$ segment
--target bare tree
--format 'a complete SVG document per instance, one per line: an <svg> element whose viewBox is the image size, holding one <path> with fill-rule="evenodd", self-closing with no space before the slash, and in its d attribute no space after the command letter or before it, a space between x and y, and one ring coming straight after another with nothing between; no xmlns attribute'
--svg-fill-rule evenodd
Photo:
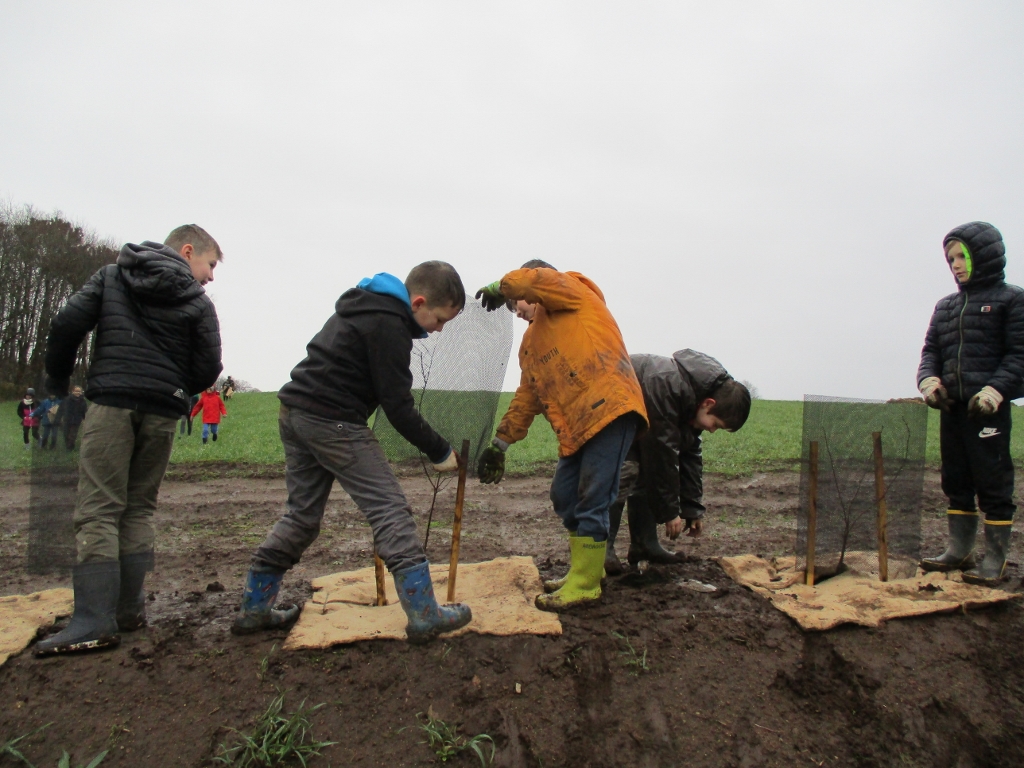
<svg viewBox="0 0 1024 768"><path fill-rule="evenodd" d="M70 296L100 267L115 260L118 252L114 243L102 240L90 231L63 218L62 214L41 215L30 207L18 208L0 204L0 398L14 397L21 394L24 387L40 384L42 378L46 336L53 317ZM90 334L82 343L73 379L77 381L85 380L92 340Z"/></svg>

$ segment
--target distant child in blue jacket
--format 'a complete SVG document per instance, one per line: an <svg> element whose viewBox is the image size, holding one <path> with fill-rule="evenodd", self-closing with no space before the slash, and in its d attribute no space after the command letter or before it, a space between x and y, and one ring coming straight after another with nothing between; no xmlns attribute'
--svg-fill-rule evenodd
<svg viewBox="0 0 1024 768"><path fill-rule="evenodd" d="M42 427L42 436L39 447L52 449L56 448L59 423L58 419L62 398L52 395L42 401L32 414L32 418L38 418Z"/></svg>

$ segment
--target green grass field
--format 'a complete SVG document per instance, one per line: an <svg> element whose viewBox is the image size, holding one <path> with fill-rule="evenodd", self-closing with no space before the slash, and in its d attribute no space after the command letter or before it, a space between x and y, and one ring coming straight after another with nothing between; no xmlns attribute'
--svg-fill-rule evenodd
<svg viewBox="0 0 1024 768"><path fill-rule="evenodd" d="M706 471L729 474L742 474L775 469L797 469L799 465L803 402L756 400L745 428L734 434L720 432L705 436L704 451ZM227 462L242 465L275 465L283 463L284 457L277 431L278 400L275 393L238 394L228 405L229 415L221 423L221 438L216 444L202 445L197 421L192 436L176 439L171 465L200 465L204 462ZM506 469L511 473L526 473L557 459L557 441L547 421L537 418L527 439L511 446ZM0 412L10 415L0 422L0 469L29 469L33 451L23 450L21 426L16 417L16 401L0 403ZM1012 447L1015 463L1024 466L1024 409L1015 408ZM930 414L927 455L929 465L938 466L938 413L933 410ZM498 418L503 414L512 395L504 392L499 403Z"/></svg>

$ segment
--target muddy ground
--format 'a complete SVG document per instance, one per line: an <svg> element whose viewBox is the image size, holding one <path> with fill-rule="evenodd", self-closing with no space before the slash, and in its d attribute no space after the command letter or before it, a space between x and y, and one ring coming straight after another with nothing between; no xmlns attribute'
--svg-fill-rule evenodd
<svg viewBox="0 0 1024 768"><path fill-rule="evenodd" d="M125 636L119 649L84 656L38 660L25 653L0 668L0 743L51 722L50 728L18 745L33 764L53 766L65 748L82 764L101 750L110 750L103 766L205 766L232 737L231 728L246 730L279 691L286 693L286 707L324 703L311 717L316 738L337 741L309 766L430 765L437 760L424 743L415 715L429 710L469 734L488 733L496 741L498 766L947 766L961 768L1024 765L1024 608L1016 603L982 612L895 621L879 629L847 628L807 635L761 598L730 582L713 559L729 553L787 554L793 550L799 476L789 472L742 478L707 477L708 533L698 542L682 542L691 562L609 579L602 602L563 616L563 636L498 638L473 635L418 648L399 642L364 642L323 652L281 652L282 633L236 639L228 630L250 553L281 512L285 486L281 478L181 477L164 482L158 514L158 566L150 581L150 627ZM465 563L506 555L533 555L543 575L557 575L566 567L566 545L547 498L547 476L469 485L461 557ZM305 600L312 577L371 564L370 531L346 495L335 491L320 538L286 580L282 600ZM7 474L0 484L0 596L69 584L68 577L27 575L25 568L29 492L23 478ZM943 503L935 473L926 478L926 550L938 552L943 540ZM430 552L435 561L447 557L453 488L440 499L444 525L432 529ZM421 476L402 479L424 528L431 492ZM615 632L646 655L649 671L639 671ZM1019 589L1020 539L1015 537L1009 589ZM678 584L689 579L715 584L715 593L693 593ZM480 764L466 752L453 760L455 766ZM0 756L0 766L17 764L13 757Z"/></svg>

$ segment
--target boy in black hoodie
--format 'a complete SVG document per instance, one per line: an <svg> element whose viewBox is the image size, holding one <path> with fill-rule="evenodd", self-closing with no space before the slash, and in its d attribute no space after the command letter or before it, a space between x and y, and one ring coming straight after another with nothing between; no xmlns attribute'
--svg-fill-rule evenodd
<svg viewBox="0 0 1024 768"><path fill-rule="evenodd" d="M213 384L222 369L219 327L215 309L202 286L213 280L213 271L223 255L215 240L199 226L185 225L172 230L165 243L124 244L115 264L104 266L58 311L49 331L45 361L48 390L65 397L81 343L90 330L96 329L85 397L93 403L85 415L80 452L78 496L74 516L78 562L73 571L74 613L68 628L34 646L35 655L72 652L119 644L118 631L132 631L145 625L144 577L153 566L154 531L151 523L159 489L173 446L174 424L186 412L190 394Z"/></svg>
<svg viewBox="0 0 1024 768"><path fill-rule="evenodd" d="M950 539L946 551L937 557L924 559L920 564L928 571L964 570L963 581L995 587L1002 579L1009 547L1013 513L1014 470L1010 453L1011 413L1010 400L1024 396L1024 289L1004 282L1005 248L1000 232L989 223L973 222L952 229L942 241L946 260L959 289L939 301L930 320L917 377L919 390L929 406L940 409L940 439L942 487L949 500L947 519ZM979 519L978 506L985 515L985 555L980 567L975 567L974 548Z"/></svg>
<svg viewBox="0 0 1024 768"><path fill-rule="evenodd" d="M457 470L457 455L446 440L436 433L414 407L410 361L413 340L440 331L465 305L465 291L458 273L446 262L428 261L414 268L404 282L384 272L364 280L338 298L333 315L307 346L307 356L291 371L291 380L278 392L281 403L279 429L286 457L287 511L255 553L245 585L241 609L231 630L239 634L279 627L297 618L299 608L274 609L283 577L318 536L325 506L335 479L354 500L371 525L376 550L393 575L400 600L408 618L407 633L410 642L426 642L438 634L458 629L471 621L470 607L460 604L437 606L427 560L405 495L367 421L379 404L396 430L428 457L437 471Z"/></svg>

